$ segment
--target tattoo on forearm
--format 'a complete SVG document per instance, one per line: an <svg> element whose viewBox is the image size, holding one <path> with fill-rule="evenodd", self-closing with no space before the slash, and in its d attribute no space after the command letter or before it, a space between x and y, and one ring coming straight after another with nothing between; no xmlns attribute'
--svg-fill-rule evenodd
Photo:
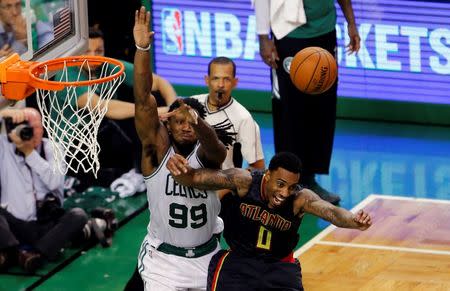
<svg viewBox="0 0 450 291"><path fill-rule="evenodd" d="M213 190L224 188L231 188L232 190L233 186L232 181L225 175L217 174L217 172L215 173L211 173L211 171L206 169L202 169L198 175L197 174L198 178L200 184L206 187L208 187L208 189L215 189Z"/></svg>
<svg viewBox="0 0 450 291"><path fill-rule="evenodd" d="M353 221L351 213L343 209L338 208L333 206L325 205L318 203L312 204L318 200L313 199L307 199L306 203L308 208L312 209L315 214L321 217L335 225L339 227L348 228L356 228L357 224Z"/></svg>

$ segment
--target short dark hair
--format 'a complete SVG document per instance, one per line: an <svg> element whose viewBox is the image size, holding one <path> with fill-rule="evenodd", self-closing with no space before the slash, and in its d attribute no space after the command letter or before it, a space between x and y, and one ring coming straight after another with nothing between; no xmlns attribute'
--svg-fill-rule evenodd
<svg viewBox="0 0 450 291"><path fill-rule="evenodd" d="M169 112L173 111L181 106L181 102L180 101L184 102L185 104L196 110L200 117L203 119L206 117L206 111L205 106L196 99L192 98L188 97L190 98L179 98L174 101L169 107Z"/></svg>
<svg viewBox="0 0 450 291"><path fill-rule="evenodd" d="M277 168L282 168L290 172L295 173L300 173L302 168L302 164L300 159L294 154L290 152L280 152L276 154L272 157L272 158L269 165L269 170L272 171L279 169Z"/></svg>
<svg viewBox="0 0 450 291"><path fill-rule="evenodd" d="M91 26L93 27L89 27L89 38L104 38L103 32L96 26Z"/></svg>
<svg viewBox="0 0 450 291"><path fill-rule="evenodd" d="M211 72L211 68L212 64L232 64L233 70L233 77L237 76L236 75L236 66L234 62L229 58L227 57L226 57L221 56L214 58L209 62L208 67L208 76L210 76Z"/></svg>
<svg viewBox="0 0 450 291"><path fill-rule="evenodd" d="M188 97L189 98L179 98L170 105L168 111L171 112L180 107L181 103L180 101L184 102L187 105L196 110L200 117L200 118L205 119L206 115L206 110L205 106L196 99ZM227 130L231 127L229 126L224 126L220 124L212 125L212 126L216 133L220 141L227 147L231 146L235 140L236 133L234 133Z"/></svg>

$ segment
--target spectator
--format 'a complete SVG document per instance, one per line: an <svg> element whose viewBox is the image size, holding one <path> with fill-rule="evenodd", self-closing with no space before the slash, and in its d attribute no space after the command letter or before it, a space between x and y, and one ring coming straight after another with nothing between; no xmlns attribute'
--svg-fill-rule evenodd
<svg viewBox="0 0 450 291"><path fill-rule="evenodd" d="M0 225L0 268L6 269L17 257L19 265L27 271L33 272L42 265L45 259L54 260L64 245L68 242L79 237L87 222L87 216L83 209L77 208L66 211L62 209L64 176L53 170L54 162L51 143L43 135L43 130L39 113L35 109L29 108L23 109L5 109L0 114L3 119L8 119L8 135L0 134L0 186L1 190Z"/></svg>
<svg viewBox="0 0 450 291"><path fill-rule="evenodd" d="M19 54L25 53L27 50L27 37L26 22L24 18L21 13L22 11L22 7L21 0L0 0L0 56L6 56L15 52Z"/></svg>
<svg viewBox="0 0 450 291"><path fill-rule="evenodd" d="M23 54L28 50L27 27L27 21L22 14L22 0L0 0L0 57L8 55L15 52L19 54ZM53 39L53 28L49 23L38 20L36 20L32 25L33 49L36 50L46 44Z"/></svg>

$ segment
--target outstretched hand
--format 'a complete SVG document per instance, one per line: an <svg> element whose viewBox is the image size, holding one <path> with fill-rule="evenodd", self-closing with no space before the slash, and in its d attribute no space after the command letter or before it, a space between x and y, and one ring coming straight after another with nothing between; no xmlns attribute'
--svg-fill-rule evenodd
<svg viewBox="0 0 450 291"><path fill-rule="evenodd" d="M133 34L135 42L137 46L145 48L149 46L152 41L154 33L153 31L150 31L150 19L151 21L150 11L146 11L146 9L143 5L140 9L135 12L135 22L133 30Z"/></svg>
<svg viewBox="0 0 450 291"><path fill-rule="evenodd" d="M176 177L183 174L186 174L191 168L187 159L182 156L178 154L175 154L169 159L166 165L167 168L174 177Z"/></svg>
<svg viewBox="0 0 450 291"><path fill-rule="evenodd" d="M372 225L372 220L369 214L363 210L359 210L356 214L353 215L353 221L358 225L358 229L362 230L366 230L368 228Z"/></svg>

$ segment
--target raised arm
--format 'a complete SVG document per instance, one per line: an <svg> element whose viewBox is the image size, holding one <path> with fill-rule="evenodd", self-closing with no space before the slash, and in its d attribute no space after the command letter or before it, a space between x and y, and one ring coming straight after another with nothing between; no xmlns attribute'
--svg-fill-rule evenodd
<svg viewBox="0 0 450 291"><path fill-rule="evenodd" d="M142 144L142 171L143 175L148 175L152 173L154 168L158 166L163 154L164 154L169 146L169 139L168 134L164 126L160 121L158 116L156 99L151 95L152 81L153 83L150 61L150 54L149 49L154 34L150 29L150 12L147 12L143 5L135 14L135 24L133 30L134 39L137 47L134 60L134 85L135 107L135 121L136 129Z"/></svg>
<svg viewBox="0 0 450 291"><path fill-rule="evenodd" d="M150 50L145 50L145 48L149 47L153 37L153 32L150 31L150 12L146 11L145 7L141 7L135 14L135 24L133 30L134 39L137 46L140 46L136 50L134 61L134 85L135 107L135 121L138 134L143 144L147 144L149 139L153 138L157 132L160 124L157 112L157 105L155 99L150 97L153 79L150 63Z"/></svg>
<svg viewBox="0 0 450 291"><path fill-rule="evenodd" d="M56 162L54 158L52 144L47 140L42 140L42 128L40 125L41 119L38 111L32 108L27 108L23 109L6 109L0 112L0 123L2 118L11 117L14 124L18 124L24 121L28 121L30 126L33 128L34 134L32 138L28 140L22 140L17 131L17 127L12 130L8 136L13 144L14 143L17 151L21 152L25 160L26 165L33 171L46 187L49 192L51 191L58 194L59 198L63 199L64 176L57 171L53 171L54 167L63 168L62 164L56 166ZM45 159L39 153L42 149L45 153ZM40 134L37 128L41 128Z"/></svg>
<svg viewBox="0 0 450 291"><path fill-rule="evenodd" d="M337 207L328 202L323 200L314 192L308 189L303 189L296 201L296 208L302 212L313 214L326 220L339 227L346 228L352 228L361 230L365 230L371 226L372 222L370 215L366 212L362 210L355 214L343 208Z"/></svg>
<svg viewBox="0 0 450 291"><path fill-rule="evenodd" d="M167 164L167 167L176 181L183 185L204 190L211 190L230 189L235 193L242 197L246 195L252 182L252 177L249 171L239 168L233 168L225 170L220 170L203 168L199 169L192 169L189 165L187 160L181 155L176 154L170 158Z"/></svg>

